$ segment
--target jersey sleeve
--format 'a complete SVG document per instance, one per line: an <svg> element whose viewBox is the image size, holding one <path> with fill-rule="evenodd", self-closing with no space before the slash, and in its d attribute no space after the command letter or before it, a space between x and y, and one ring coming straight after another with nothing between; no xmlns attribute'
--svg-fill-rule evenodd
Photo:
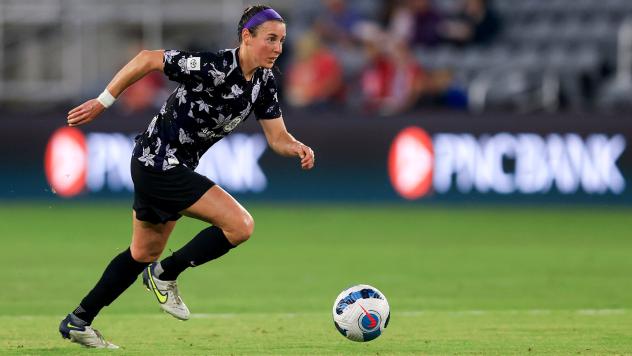
<svg viewBox="0 0 632 356"><path fill-rule="evenodd" d="M263 84L258 98L254 106L254 112L257 120L273 119L283 116L278 98L278 90L275 77L271 70L266 69L263 78Z"/></svg>
<svg viewBox="0 0 632 356"><path fill-rule="evenodd" d="M169 79L183 84L194 85L202 83L213 85L214 83L215 64L217 57L216 53L202 52L190 52L175 50L165 50L163 59L164 65L164 73Z"/></svg>

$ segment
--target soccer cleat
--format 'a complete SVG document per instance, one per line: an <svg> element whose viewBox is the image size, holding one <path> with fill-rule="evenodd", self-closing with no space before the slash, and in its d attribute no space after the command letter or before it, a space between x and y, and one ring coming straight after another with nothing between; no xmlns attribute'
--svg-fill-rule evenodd
<svg viewBox="0 0 632 356"><path fill-rule="evenodd" d="M164 281L157 278L154 274L154 270L157 263L155 262L146 267L143 272L142 279L144 286L156 296L160 306L164 311L178 319L183 320L188 320L190 315L189 310L180 297L176 281Z"/></svg>
<svg viewBox="0 0 632 356"><path fill-rule="evenodd" d="M60 333L64 339L68 339L72 342L77 343L85 347L94 348L119 349L118 346L105 340L98 330L94 329L89 325L85 325L81 326L76 322L71 314L67 314L69 315L61 321L59 328Z"/></svg>

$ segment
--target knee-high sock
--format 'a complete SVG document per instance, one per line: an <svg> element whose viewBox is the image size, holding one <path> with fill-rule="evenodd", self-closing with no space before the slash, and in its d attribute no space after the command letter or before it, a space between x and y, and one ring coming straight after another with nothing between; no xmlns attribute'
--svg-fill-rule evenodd
<svg viewBox="0 0 632 356"><path fill-rule="evenodd" d="M156 276L163 280L175 280L182 271L189 267L193 267L201 265L207 262L220 257L225 254L231 249L235 247L229 242L221 229L215 226L212 226L203 230L184 246L180 249L176 251L170 256L162 260L156 269Z"/></svg>
<svg viewBox="0 0 632 356"><path fill-rule="evenodd" d="M73 313L89 325L103 307L109 305L132 284L133 284L137 277L149 263L135 261L132 256L129 248L112 259L100 279L94 287L83 299L80 304Z"/></svg>

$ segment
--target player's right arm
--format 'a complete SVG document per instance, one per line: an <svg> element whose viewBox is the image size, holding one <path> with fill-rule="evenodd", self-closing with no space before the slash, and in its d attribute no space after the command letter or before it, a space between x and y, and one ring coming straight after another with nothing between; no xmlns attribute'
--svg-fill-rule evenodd
<svg viewBox="0 0 632 356"><path fill-rule="evenodd" d="M143 50L119 71L107 86L107 91L115 98L119 96L122 92L134 83L149 73L157 70L164 71L164 65L163 61L164 55L164 50ZM69 126L75 126L87 123L93 120L106 109L96 98L87 101L69 111L67 118L67 122Z"/></svg>

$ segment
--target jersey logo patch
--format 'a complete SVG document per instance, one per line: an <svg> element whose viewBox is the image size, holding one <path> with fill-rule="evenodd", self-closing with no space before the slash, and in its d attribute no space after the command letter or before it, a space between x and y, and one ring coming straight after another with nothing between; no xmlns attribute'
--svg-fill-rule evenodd
<svg viewBox="0 0 632 356"><path fill-rule="evenodd" d="M199 71L200 69L200 57L190 57L192 58L187 58L186 65L187 70L192 71Z"/></svg>

